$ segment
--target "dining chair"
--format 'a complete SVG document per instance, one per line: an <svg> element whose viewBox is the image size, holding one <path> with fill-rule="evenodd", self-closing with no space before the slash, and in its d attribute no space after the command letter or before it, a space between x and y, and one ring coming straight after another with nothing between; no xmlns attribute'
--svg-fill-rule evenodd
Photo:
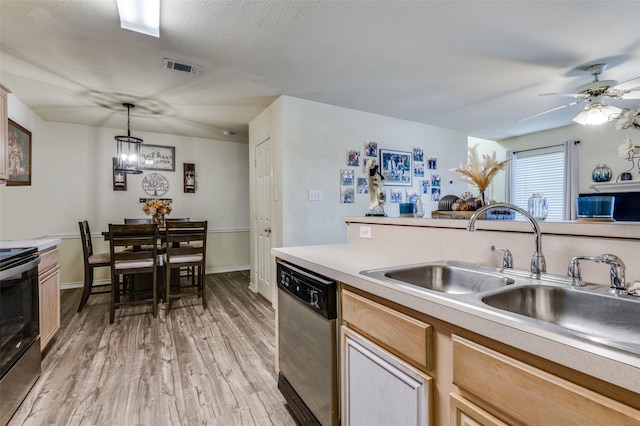
<svg viewBox="0 0 640 426"><path fill-rule="evenodd" d="M111 293L110 324L114 323L116 309L123 305L136 305L149 303L153 305L153 316L157 317L157 249L158 229L155 224L109 224L109 230L111 262L111 278L112 284ZM151 296L149 296L149 289L138 288L133 281L134 278L139 278L138 282L144 282L144 277L138 277L143 274L147 277L151 277ZM125 276L131 278L127 284L120 279ZM137 250L126 250L126 247L137 247Z"/></svg>
<svg viewBox="0 0 640 426"><path fill-rule="evenodd" d="M180 277L186 277L191 279L193 284L195 278L195 274L194 267L184 267L180 269ZM168 222L189 222L191 218L187 217L184 217L180 218L166 218L165 220L165 224ZM183 243L180 245L188 244L188 242L187 243Z"/></svg>
<svg viewBox="0 0 640 426"><path fill-rule="evenodd" d="M150 224L152 223L152 219L148 218L125 218L124 221L125 224Z"/></svg>
<svg viewBox="0 0 640 426"><path fill-rule="evenodd" d="M187 217L183 217L181 218L167 218L165 219L165 223L168 222L189 222L191 218Z"/></svg>
<svg viewBox="0 0 640 426"><path fill-rule="evenodd" d="M167 222L165 233L166 251L164 255L164 260L166 288L165 293L166 311L167 315L171 308L171 299L180 298L195 295L202 298L203 308L207 308L204 282L206 258L207 221L194 221L192 222ZM194 276L192 280L182 281L178 275L175 283L171 281L172 269L179 269L185 267L194 267Z"/></svg>
<svg viewBox="0 0 640 426"><path fill-rule="evenodd" d="M111 267L111 258L110 253L94 253L93 250L91 234L88 221L84 220L79 222L80 232L83 252L84 264L84 282L83 291L77 313L81 312L90 295L110 293L110 289L104 289L111 286L110 282L106 284L94 284L94 269L100 267Z"/></svg>

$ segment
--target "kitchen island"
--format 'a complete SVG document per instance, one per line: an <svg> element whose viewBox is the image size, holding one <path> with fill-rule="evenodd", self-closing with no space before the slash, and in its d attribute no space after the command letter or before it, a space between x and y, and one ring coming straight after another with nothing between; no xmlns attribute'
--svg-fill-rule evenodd
<svg viewBox="0 0 640 426"><path fill-rule="evenodd" d="M560 409L570 416L584 415L597 422L600 415L613 416L610 412L591 412L577 402L573 412L561 405L552 409L541 418L531 418L538 415L494 399L506 392L508 402L518 401L518 393L504 386L506 379L527 381L522 390L545 386L531 383L532 378L544 377L543 384L552 383L547 397L550 401L569 389L569 401L587 401L584 406L621 409L621 424L640 424L640 355L583 339L557 333L553 330L463 303L444 294L391 283L362 275L360 271L443 260L456 260L500 267L502 257L488 248L494 244L513 251L515 269L527 270L535 245L527 222L479 221L475 233L466 232L466 221L450 220L371 218L343 218L348 225L348 244L273 249L276 257L341 282L342 323L348 334L354 330L385 350L403 360L403 351L360 318L375 318L375 312L419 321L427 325L425 344L428 360L423 366L410 357L404 360L433 379L429 401L431 424L449 424L450 417L457 419L461 402L475 408L468 417L481 424L516 424L524 422L543 424L557 418ZM549 274L564 275L571 256L614 253L628 262L628 278L640 277L634 258L640 250L640 227L634 224L542 223L544 252ZM608 270L602 265L585 265L583 276L587 281L607 286ZM491 366L503 373L513 371L502 382L497 375L495 383L486 383L479 389L481 376L475 377L467 371L487 371ZM536 405L535 396L525 392L521 397ZM469 359L481 362L477 369L470 368ZM495 423L480 419L495 419Z"/></svg>

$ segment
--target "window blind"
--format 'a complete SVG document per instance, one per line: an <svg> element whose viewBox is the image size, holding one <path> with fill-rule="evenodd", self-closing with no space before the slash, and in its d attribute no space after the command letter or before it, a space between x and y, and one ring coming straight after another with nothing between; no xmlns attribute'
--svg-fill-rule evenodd
<svg viewBox="0 0 640 426"><path fill-rule="evenodd" d="M514 198L513 203L526 210L529 198L535 193L541 193L547 198L548 206L547 221L563 221L564 197L564 153L561 147L554 149L545 149L541 151L536 150L518 154L515 161Z"/></svg>

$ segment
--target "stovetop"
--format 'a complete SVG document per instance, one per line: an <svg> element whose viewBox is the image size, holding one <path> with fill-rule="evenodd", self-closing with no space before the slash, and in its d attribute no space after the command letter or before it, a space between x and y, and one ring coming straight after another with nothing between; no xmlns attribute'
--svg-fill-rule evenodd
<svg viewBox="0 0 640 426"><path fill-rule="evenodd" d="M6 248L0 249L0 271L5 270L18 265L25 263L34 258L37 254L37 248L33 247L27 248Z"/></svg>

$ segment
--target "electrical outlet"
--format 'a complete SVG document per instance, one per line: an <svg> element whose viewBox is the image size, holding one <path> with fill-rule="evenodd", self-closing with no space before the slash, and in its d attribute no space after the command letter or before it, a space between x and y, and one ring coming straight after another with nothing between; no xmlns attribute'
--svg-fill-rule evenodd
<svg viewBox="0 0 640 426"><path fill-rule="evenodd" d="M309 190L308 193L308 200L311 201L321 201L322 199L322 191L320 190Z"/></svg>
<svg viewBox="0 0 640 426"><path fill-rule="evenodd" d="M360 226L360 238L369 239L373 238L372 237L372 231L370 226Z"/></svg>

